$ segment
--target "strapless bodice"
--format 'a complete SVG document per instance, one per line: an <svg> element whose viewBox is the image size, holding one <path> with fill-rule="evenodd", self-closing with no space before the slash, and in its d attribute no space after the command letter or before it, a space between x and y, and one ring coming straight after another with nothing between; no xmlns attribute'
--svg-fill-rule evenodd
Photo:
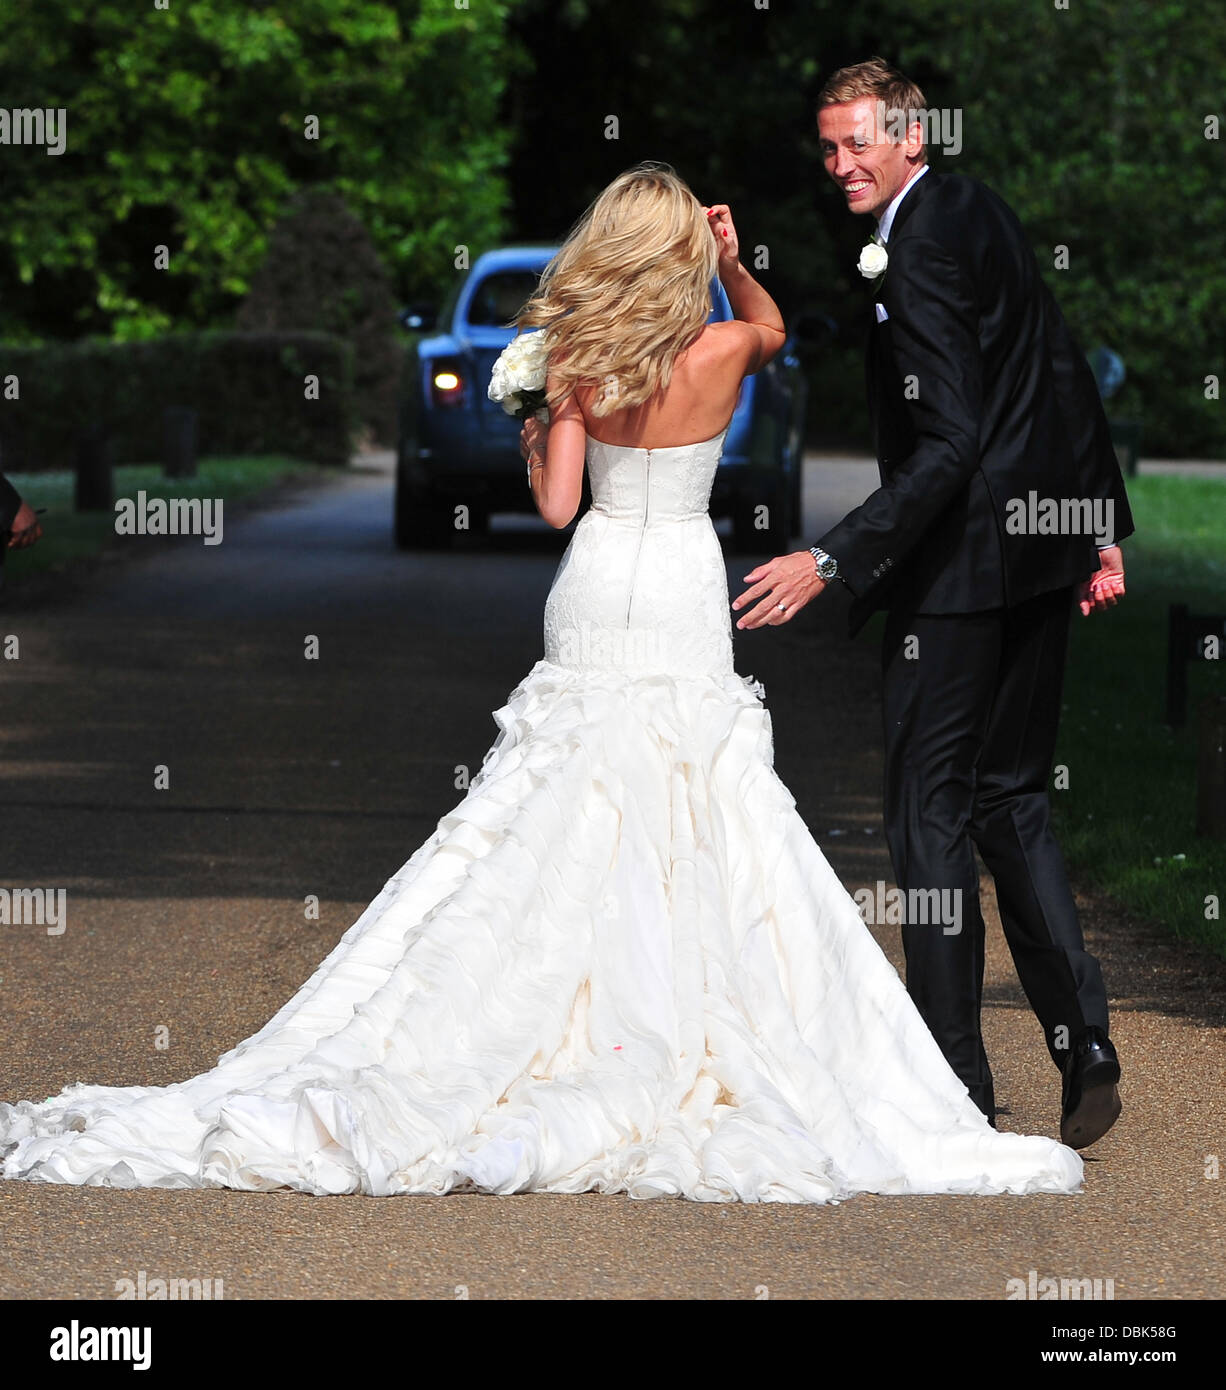
<svg viewBox="0 0 1226 1390"><path fill-rule="evenodd" d="M544 609L545 659L569 670L725 678L733 672L728 582L721 547L707 508L726 430L718 435L703 442L658 448L613 445L589 437L586 455L593 501L580 520L558 570Z"/></svg>
<svg viewBox="0 0 1226 1390"><path fill-rule="evenodd" d="M721 455L726 428L713 438L695 443L652 448L611 444L588 436L586 455L592 494L591 510L614 520L649 526L653 521L682 520L706 516L714 477Z"/></svg>

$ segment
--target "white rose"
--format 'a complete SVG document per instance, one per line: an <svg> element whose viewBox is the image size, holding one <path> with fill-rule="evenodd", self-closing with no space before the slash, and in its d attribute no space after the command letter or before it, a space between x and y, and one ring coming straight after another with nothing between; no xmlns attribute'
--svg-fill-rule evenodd
<svg viewBox="0 0 1226 1390"><path fill-rule="evenodd" d="M538 389L543 386L546 354L544 347L543 335L538 331L517 336L507 347L501 358L514 386L518 389Z"/></svg>
<svg viewBox="0 0 1226 1390"><path fill-rule="evenodd" d="M520 407L519 393L544 389L546 384L548 347L545 334L540 330L516 336L500 354L493 367L487 393L489 400L502 402L507 413L512 414Z"/></svg>
<svg viewBox="0 0 1226 1390"><path fill-rule="evenodd" d="M867 279L874 279L883 274L888 266L888 254L884 245L871 240L861 251L858 263L858 271Z"/></svg>
<svg viewBox="0 0 1226 1390"><path fill-rule="evenodd" d="M544 331L537 330L520 336L515 341L518 351L516 359L517 382L522 390L541 390L545 388L547 375L548 345Z"/></svg>
<svg viewBox="0 0 1226 1390"><path fill-rule="evenodd" d="M490 382L486 392L489 400L497 402L503 400L509 394L510 384L503 359L501 355L496 361L492 370Z"/></svg>

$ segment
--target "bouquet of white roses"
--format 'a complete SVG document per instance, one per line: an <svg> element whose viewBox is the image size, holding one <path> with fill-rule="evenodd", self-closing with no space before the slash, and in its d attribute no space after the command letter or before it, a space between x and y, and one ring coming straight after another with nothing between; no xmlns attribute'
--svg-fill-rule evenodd
<svg viewBox="0 0 1226 1390"><path fill-rule="evenodd" d="M501 404L505 412L523 420L533 416L547 423L546 390L548 348L545 332L538 330L519 334L501 353L494 365L487 393L490 400Z"/></svg>

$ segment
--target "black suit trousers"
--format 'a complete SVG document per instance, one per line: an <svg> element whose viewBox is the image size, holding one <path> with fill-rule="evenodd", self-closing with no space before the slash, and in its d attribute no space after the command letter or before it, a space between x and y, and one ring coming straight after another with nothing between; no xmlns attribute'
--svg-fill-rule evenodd
<svg viewBox="0 0 1226 1390"><path fill-rule="evenodd" d="M976 846L994 879L1003 928L1024 990L1041 1024L1052 1059L1062 1068L1071 1042L1090 1024L1107 1030L1107 1000L1098 961L1086 951L1063 860L1051 827L1048 791L1058 723L1073 591L1065 586L1010 608L956 615L888 614L883 649L886 831L897 884L917 906L928 890L953 890L943 901L960 907L954 930L921 911L907 912L903 932L908 990L947 1059L984 1113L993 1114L993 1086L980 1029L985 930L979 903Z"/></svg>

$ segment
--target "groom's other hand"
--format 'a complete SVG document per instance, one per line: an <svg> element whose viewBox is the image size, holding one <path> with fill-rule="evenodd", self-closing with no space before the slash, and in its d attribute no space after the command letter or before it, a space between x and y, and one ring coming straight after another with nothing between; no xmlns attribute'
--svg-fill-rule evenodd
<svg viewBox="0 0 1226 1390"><path fill-rule="evenodd" d="M16 549L26 549L43 536L42 526L38 521L36 512L28 503L23 501L14 517L7 542L7 548Z"/></svg>
<svg viewBox="0 0 1226 1390"><path fill-rule="evenodd" d="M1079 586L1078 603L1082 615L1087 617L1094 613L1116 605L1125 592L1123 555L1120 546L1110 546L1099 551L1100 568L1092 577Z"/></svg>
<svg viewBox="0 0 1226 1390"><path fill-rule="evenodd" d="M743 579L751 585L732 604L733 610L738 610L757 600L761 600L735 624L738 629L756 628L764 625L777 626L791 620L795 613L824 591L827 584L816 575L813 554L807 549L770 560L750 571Z"/></svg>

